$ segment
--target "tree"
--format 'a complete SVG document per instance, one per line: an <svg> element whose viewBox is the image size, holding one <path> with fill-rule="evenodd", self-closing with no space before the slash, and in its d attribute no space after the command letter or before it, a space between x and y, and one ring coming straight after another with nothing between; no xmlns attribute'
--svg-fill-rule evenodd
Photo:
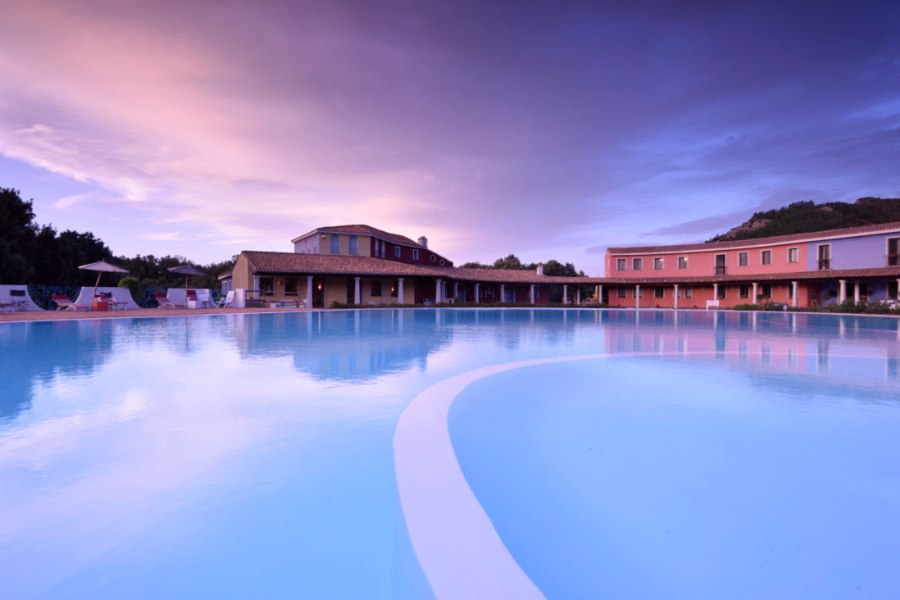
<svg viewBox="0 0 900 600"><path fill-rule="evenodd" d="M37 227L34 223L33 201L22 201L18 191L11 188L0 188L0 282L11 283L21 283L29 280L34 272L29 259L34 249Z"/></svg>

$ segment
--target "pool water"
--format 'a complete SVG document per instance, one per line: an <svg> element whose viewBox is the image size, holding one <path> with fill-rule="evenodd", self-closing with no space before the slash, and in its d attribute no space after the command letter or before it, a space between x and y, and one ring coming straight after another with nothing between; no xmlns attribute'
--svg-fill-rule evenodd
<svg viewBox="0 0 900 600"><path fill-rule="evenodd" d="M898 598L900 593L895 564L900 548L900 334L896 318L767 313L494 309L418 309L35 322L0 325L0 596L7 598L685 598Z"/></svg>

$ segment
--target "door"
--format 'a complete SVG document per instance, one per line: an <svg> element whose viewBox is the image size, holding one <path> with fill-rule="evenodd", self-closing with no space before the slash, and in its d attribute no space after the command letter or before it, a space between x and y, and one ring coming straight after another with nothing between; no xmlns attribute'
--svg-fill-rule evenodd
<svg viewBox="0 0 900 600"><path fill-rule="evenodd" d="M726 254L719 254L715 256L715 275L726 275Z"/></svg>
<svg viewBox="0 0 900 600"><path fill-rule="evenodd" d="M830 250L831 248L830 244L818 245L818 270L829 270L831 266Z"/></svg>
<svg viewBox="0 0 900 600"><path fill-rule="evenodd" d="M900 266L900 238L890 238L888 241L888 255L887 266Z"/></svg>

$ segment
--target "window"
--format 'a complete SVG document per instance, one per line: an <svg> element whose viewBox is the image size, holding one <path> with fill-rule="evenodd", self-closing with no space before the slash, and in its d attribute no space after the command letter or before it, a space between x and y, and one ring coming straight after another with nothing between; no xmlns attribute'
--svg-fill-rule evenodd
<svg viewBox="0 0 900 600"><path fill-rule="evenodd" d="M692 288L690 287L685 287L683 290L684 298L687 299L692 299Z"/></svg>
<svg viewBox="0 0 900 600"><path fill-rule="evenodd" d="M715 275L726 275L726 254L716 254L715 257Z"/></svg>
<svg viewBox="0 0 900 600"><path fill-rule="evenodd" d="M748 266L749 264L749 252L740 252L738 256L739 256L739 266Z"/></svg>
<svg viewBox="0 0 900 600"><path fill-rule="evenodd" d="M618 260L617 258L617 270L619 271L623 271L627 270L627 259L623 258L619 258Z"/></svg>
<svg viewBox="0 0 900 600"><path fill-rule="evenodd" d="M761 253L761 265L772 265L772 250L762 250Z"/></svg>
<svg viewBox="0 0 900 600"><path fill-rule="evenodd" d="M900 238L889 238L887 241L888 246L887 257L887 266L900 266Z"/></svg>
<svg viewBox="0 0 900 600"><path fill-rule="evenodd" d="M799 248L788 248L788 263L795 263L799 262Z"/></svg>
<svg viewBox="0 0 900 600"><path fill-rule="evenodd" d="M688 257L686 256L681 256L679 257L678 258L678 269L688 269L689 267Z"/></svg>
<svg viewBox="0 0 900 600"><path fill-rule="evenodd" d="M632 269L636 271L642 270L642 264L643 266L642 258L634 258L633 260Z"/></svg>
<svg viewBox="0 0 900 600"><path fill-rule="evenodd" d="M664 259L660 257L656 257L655 259L654 257L654 270L663 270L664 268Z"/></svg>
<svg viewBox="0 0 900 600"><path fill-rule="evenodd" d="M888 298L897 299L900 295L898 288L898 281L888 282L888 293L887 291Z"/></svg>
<svg viewBox="0 0 900 600"><path fill-rule="evenodd" d="M739 288L739 297L742 299L748 299L750 295L750 286L746 285L741 285Z"/></svg>
<svg viewBox="0 0 900 600"><path fill-rule="evenodd" d="M285 295L289 296L294 295L294 296L298 295L299 287L299 280L296 278L285 278L284 284L285 290Z"/></svg>
<svg viewBox="0 0 900 600"><path fill-rule="evenodd" d="M270 295L274 293L274 277L259 277L259 290L262 294L266 295Z"/></svg>
<svg viewBox="0 0 900 600"><path fill-rule="evenodd" d="M717 299L725 299L727 296L727 291L726 286L722 285L720 285L718 289L718 292Z"/></svg>
<svg viewBox="0 0 900 600"><path fill-rule="evenodd" d="M440 260L440 265L443 266L445 265L445 260L443 259Z"/></svg>
<svg viewBox="0 0 900 600"><path fill-rule="evenodd" d="M766 299L771 298L772 292L770 284L764 284L759 287L759 296Z"/></svg>
<svg viewBox="0 0 900 600"><path fill-rule="evenodd" d="M340 254L340 235L331 235L331 254Z"/></svg>
<svg viewBox="0 0 900 600"><path fill-rule="evenodd" d="M358 243L357 236L351 235L349 238L349 254L354 255L358 255Z"/></svg>
<svg viewBox="0 0 900 600"><path fill-rule="evenodd" d="M817 246L818 270L831 270L831 244L822 244Z"/></svg>
<svg viewBox="0 0 900 600"><path fill-rule="evenodd" d="M793 284L790 284L786 287L788 288L787 293L788 299L791 300L793 299Z"/></svg>
<svg viewBox="0 0 900 600"><path fill-rule="evenodd" d="M436 260L436 256L432 254L430 257L430 261L433 262L437 261Z"/></svg>
<svg viewBox="0 0 900 600"><path fill-rule="evenodd" d="M656 287L654 291L654 297L658 299L661 299L665 297L664 291L664 287Z"/></svg>
<svg viewBox="0 0 900 600"><path fill-rule="evenodd" d="M390 296L395 298L398 297L398 282L395 281L391 283Z"/></svg>
<svg viewBox="0 0 900 600"><path fill-rule="evenodd" d="M623 288L619 287L621 288L617 288L617 298L627 298L627 288ZM625 259L620 259L623 260Z"/></svg>
<svg viewBox="0 0 900 600"><path fill-rule="evenodd" d="M394 250L394 254L395 258L400 258L401 256L401 247L399 246L395 246Z"/></svg>
<svg viewBox="0 0 900 600"><path fill-rule="evenodd" d="M636 293L637 297L642 299L644 296L644 289L642 288L636 291Z"/></svg>
<svg viewBox="0 0 900 600"><path fill-rule="evenodd" d="M382 280L371 280L370 295L373 297L381 297L383 292L382 287Z"/></svg>
<svg viewBox="0 0 900 600"><path fill-rule="evenodd" d="M418 260L419 258L419 250L417 249L413 249L412 252L412 256L413 260Z"/></svg>

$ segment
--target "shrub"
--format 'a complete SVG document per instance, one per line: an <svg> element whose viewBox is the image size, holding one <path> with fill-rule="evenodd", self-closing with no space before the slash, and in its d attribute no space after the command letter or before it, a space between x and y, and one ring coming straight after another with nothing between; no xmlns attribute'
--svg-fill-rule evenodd
<svg viewBox="0 0 900 600"><path fill-rule="evenodd" d="M118 287L129 289L133 300L138 303L141 303L140 282L136 277L126 276L119 280Z"/></svg>

